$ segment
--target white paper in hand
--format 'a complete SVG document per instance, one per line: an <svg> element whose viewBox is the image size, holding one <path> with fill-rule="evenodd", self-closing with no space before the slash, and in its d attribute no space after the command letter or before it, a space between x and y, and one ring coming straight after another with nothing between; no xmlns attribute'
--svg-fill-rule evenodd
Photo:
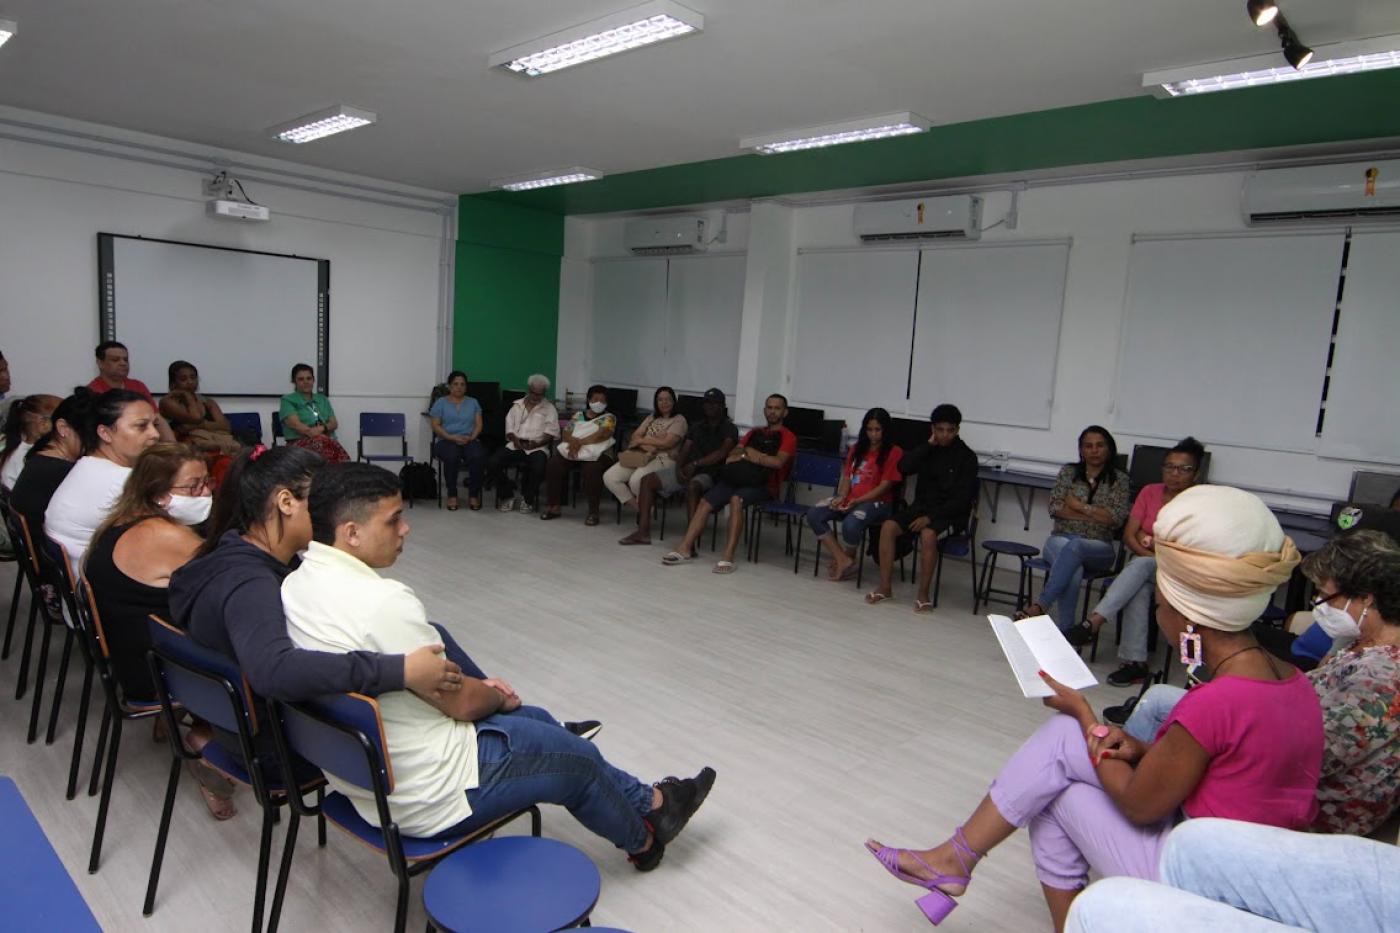
<svg viewBox="0 0 1400 933"><path fill-rule="evenodd" d="M1053 692L1037 673L1042 670L1061 683L1075 689L1083 689L1097 685L1097 680L1048 615L1042 615L1015 622L1002 615L989 615L988 619L1025 697L1048 697Z"/></svg>

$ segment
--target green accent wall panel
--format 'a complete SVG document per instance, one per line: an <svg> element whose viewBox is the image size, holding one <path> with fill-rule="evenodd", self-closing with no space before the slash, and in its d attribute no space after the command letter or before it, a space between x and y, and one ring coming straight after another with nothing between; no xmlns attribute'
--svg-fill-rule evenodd
<svg viewBox="0 0 1400 933"><path fill-rule="evenodd" d="M537 209L472 195L465 195L459 198L458 241L530 251L562 256L564 235L563 224L557 211Z"/></svg>
<svg viewBox="0 0 1400 933"><path fill-rule="evenodd" d="M504 388L522 390L529 374L539 372L554 380L557 351L560 263L559 254L476 244L459 240L456 246L453 366L466 371L473 381L499 381ZM554 218L562 231L562 218Z"/></svg>
<svg viewBox="0 0 1400 933"><path fill-rule="evenodd" d="M1131 160L1400 137L1400 69L1174 99L1159 99L1144 95L1096 103L943 126L920 135L776 156L745 155L613 175L601 180L519 193L489 192L473 198L559 215L647 209L670 206Z"/></svg>

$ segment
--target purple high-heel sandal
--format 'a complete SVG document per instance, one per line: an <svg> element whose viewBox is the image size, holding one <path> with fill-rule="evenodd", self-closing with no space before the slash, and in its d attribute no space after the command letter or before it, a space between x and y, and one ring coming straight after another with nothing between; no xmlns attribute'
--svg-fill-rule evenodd
<svg viewBox="0 0 1400 933"><path fill-rule="evenodd" d="M931 924L937 925L948 916L957 905L956 898L937 887L944 884L970 885L970 876L972 868L983 856L973 850L967 842L960 825L950 840L964 874L958 877L939 873L912 851L886 846L881 847L878 851L867 848L888 872L900 880L925 888L929 893L917 899L916 903ZM906 852L934 875L933 879L924 879L909 874L899 869L899 855Z"/></svg>

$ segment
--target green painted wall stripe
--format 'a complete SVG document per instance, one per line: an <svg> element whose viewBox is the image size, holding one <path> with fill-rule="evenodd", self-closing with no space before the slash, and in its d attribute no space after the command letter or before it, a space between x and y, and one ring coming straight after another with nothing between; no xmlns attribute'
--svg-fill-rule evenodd
<svg viewBox="0 0 1400 933"><path fill-rule="evenodd" d="M562 221L558 213L471 195L459 197L458 241L475 243L480 245L531 251L556 256L563 255L564 230Z"/></svg>
<svg viewBox="0 0 1400 933"><path fill-rule="evenodd" d="M1088 164L1400 136L1400 69L1168 100L1142 96L938 127L927 134L779 156L747 155L614 175L597 181L520 193L488 192L469 199L474 202L497 202L560 215L630 210Z"/></svg>
<svg viewBox="0 0 1400 933"><path fill-rule="evenodd" d="M499 381L504 388L523 390L528 375L540 371L554 381L557 351L560 257L537 251L509 249L459 241L456 246L453 368L465 370L474 381Z"/></svg>

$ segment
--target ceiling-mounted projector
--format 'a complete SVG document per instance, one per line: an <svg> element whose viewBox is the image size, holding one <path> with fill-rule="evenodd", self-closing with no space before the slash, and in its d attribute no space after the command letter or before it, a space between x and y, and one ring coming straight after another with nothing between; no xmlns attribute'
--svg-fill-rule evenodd
<svg viewBox="0 0 1400 933"><path fill-rule="evenodd" d="M270 218L270 211L266 207L241 201L217 199L206 202L206 212L209 216L222 219L252 222L267 222Z"/></svg>
<svg viewBox="0 0 1400 933"><path fill-rule="evenodd" d="M224 171L203 182L203 192L206 198L206 212L208 216L221 219L250 222L267 222L270 218L270 210L251 201L241 182Z"/></svg>

